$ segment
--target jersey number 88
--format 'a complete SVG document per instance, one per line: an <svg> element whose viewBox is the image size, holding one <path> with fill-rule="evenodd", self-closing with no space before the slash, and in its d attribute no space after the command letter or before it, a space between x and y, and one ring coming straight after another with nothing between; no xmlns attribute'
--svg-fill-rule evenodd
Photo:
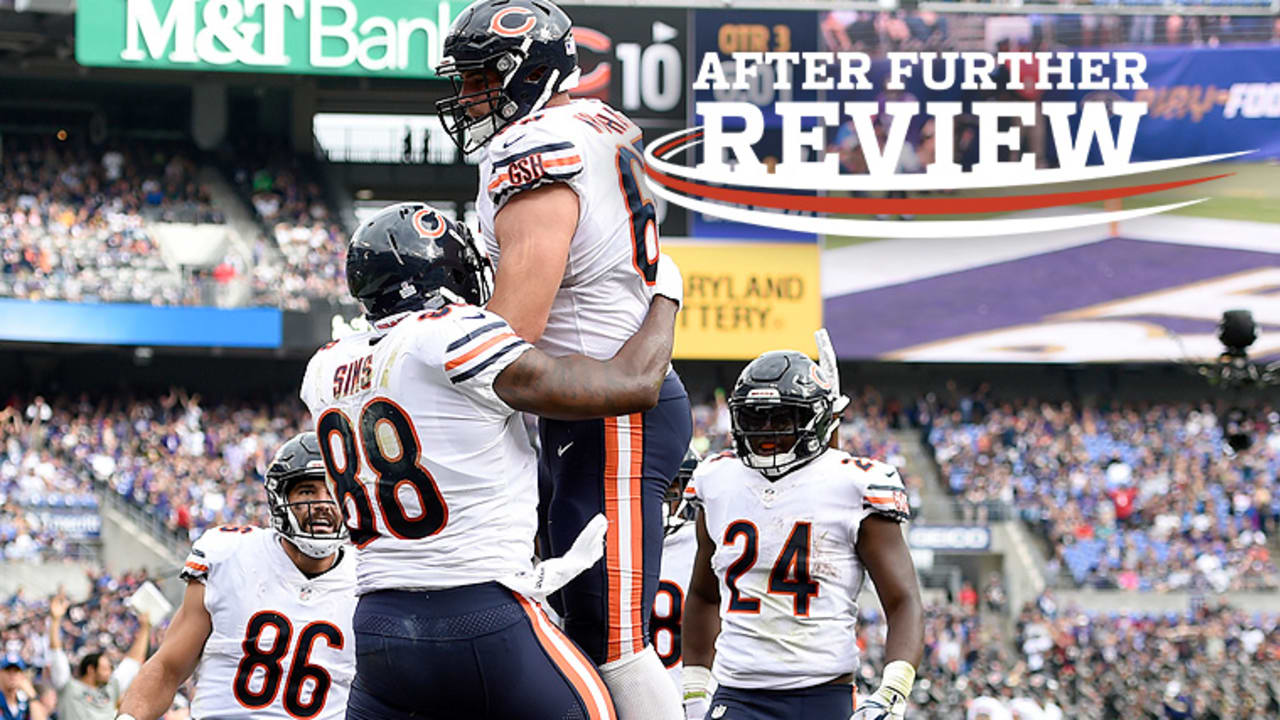
<svg viewBox="0 0 1280 720"><path fill-rule="evenodd" d="M325 411L316 424L326 470L336 485L335 495L354 544L363 547L380 535L375 518L375 506L387 531L397 539L420 539L439 533L447 524L448 508L432 476L419 462L422 448L410 417L399 405L386 398L375 398L363 407L356 426L341 410L334 408ZM359 477L361 456L377 476L375 497L370 498ZM401 494L404 488L416 494L418 510L414 512L406 508ZM335 452L339 447L341 455L340 459Z"/></svg>

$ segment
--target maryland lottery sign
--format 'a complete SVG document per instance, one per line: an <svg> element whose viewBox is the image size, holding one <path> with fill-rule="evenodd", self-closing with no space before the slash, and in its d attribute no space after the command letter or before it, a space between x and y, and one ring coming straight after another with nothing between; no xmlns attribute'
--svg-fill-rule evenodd
<svg viewBox="0 0 1280 720"><path fill-rule="evenodd" d="M1021 234L1105 224L1178 209L1197 200L1130 209L989 218L991 214L1120 200L1222 178L1213 174L1167 182L1142 182L1133 176L1229 159L1248 150L1134 162L1134 145L1150 103L1122 95L1148 92L1147 61L1142 52L893 52L875 60L864 52L765 51L707 52L698 57L692 90L701 94L693 107L696 125L649 142L646 156L652 190L666 201L724 220L784 231L853 236L936 238ZM929 157L903 163L908 133L917 134L926 125L932 148ZM830 138L840 132L859 151L864 165L851 173ZM962 115L976 146L974 161L964 168L955 144ZM1027 144L1024 130L1043 122L1044 146L1055 166L1048 168ZM849 218L881 214L975 216L927 222ZM1079 189L1010 195L998 188L1078 183ZM774 102L764 105L751 102L749 95L767 76ZM964 197L932 196L906 197L910 193L965 190ZM765 143L776 150L766 161L756 150ZM1066 92L1084 94L1077 99L1043 99ZM890 197L858 197L859 193L886 191Z"/></svg>

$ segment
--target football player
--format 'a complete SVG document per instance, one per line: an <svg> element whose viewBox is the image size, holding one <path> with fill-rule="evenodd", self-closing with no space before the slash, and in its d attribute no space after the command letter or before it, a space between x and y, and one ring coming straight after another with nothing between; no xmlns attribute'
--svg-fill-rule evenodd
<svg viewBox="0 0 1280 720"><path fill-rule="evenodd" d="M179 575L188 583L183 601L173 618L158 651L143 666L121 702L119 720L155 720L171 709L178 687L195 671L197 677L192 716L224 720L260 718L336 720L345 716L349 687L356 668L351 620L355 607L355 570L338 507L330 493L316 435L306 431L282 444L268 467L264 481L271 529L243 526L224 526L208 530L196 541Z"/></svg>
<svg viewBox="0 0 1280 720"><path fill-rule="evenodd" d="M358 229L348 246L347 284L367 315L371 328L328 344L311 359L301 393L313 415L327 467L359 557L356 616L357 669L348 718L584 718L613 718L610 697L593 667L528 597L548 592L596 561L604 551L604 517L588 525L579 544L532 569L538 503L536 461L518 410L567 420L639 412L656 404L670 354L681 286L678 270L665 260L650 311L638 330L607 363L579 355L551 358L520 338L501 317L481 307L490 295L492 277L486 254L467 229L424 204L405 203L382 210Z"/></svg>
<svg viewBox="0 0 1280 720"><path fill-rule="evenodd" d="M683 495L700 460L696 451L689 448L666 497L666 512L660 581L650 625L651 640L660 659L672 678L675 688L682 688L681 635L681 622L696 545L694 529L694 505Z"/></svg>
<svg viewBox="0 0 1280 720"><path fill-rule="evenodd" d="M481 0L465 8L445 38L440 75L454 79L456 94L437 103L443 124L464 153L483 148L477 206L481 230L496 265L496 287L488 309L505 319L519 336L554 357L578 352L597 359L610 358L644 320L660 259L656 209L646 185L641 130L624 115L599 101L569 98L579 76L571 19L549 0ZM606 561L573 580L553 602L564 618L566 631L598 665L623 720L672 720L681 714L675 691L648 641L648 625L658 583L662 549L662 499L682 460L692 433L689 400L673 371L665 379L658 405L649 411L570 422L544 415L540 421L541 545L553 554L561 553L595 514L604 512L610 523Z"/></svg>
<svg viewBox="0 0 1280 720"><path fill-rule="evenodd" d="M765 352L743 369L728 400L735 451L701 463L690 484L700 509L697 524L698 545L683 624L684 685L688 718L705 716L709 677L719 682L707 716L719 720L774 720L786 718L848 720L854 709L853 674L858 664L855 630L858 597L866 571L873 581L889 625L881 686L856 709L855 720L901 719L923 650L923 614L914 567L900 528L909 512L903 483L894 467L830 448L843 400L821 367L798 351Z"/></svg>

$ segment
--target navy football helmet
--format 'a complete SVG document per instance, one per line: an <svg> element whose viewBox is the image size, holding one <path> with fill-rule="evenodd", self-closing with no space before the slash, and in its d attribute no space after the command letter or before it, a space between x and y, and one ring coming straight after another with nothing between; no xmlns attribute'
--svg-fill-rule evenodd
<svg viewBox="0 0 1280 720"><path fill-rule="evenodd" d="M447 132L464 154L482 147L506 126L541 109L553 95L576 87L580 75L570 18L555 4L546 0L480 0L467 7L454 22L444 42L442 61L436 73L453 81L455 94L437 102L437 110ZM481 73L487 88L476 91L464 87L464 74Z"/></svg>
<svg viewBox="0 0 1280 720"><path fill-rule="evenodd" d="M401 312L421 308L436 297L454 303L466 303L481 306L491 297L493 272L487 253L462 223L452 221L425 203L401 203L383 209L359 227L350 241L347 254L347 279L350 292L362 305L371 322Z"/></svg>
<svg viewBox="0 0 1280 720"><path fill-rule="evenodd" d="M767 352L751 362L741 373L728 400L732 432L737 456L747 466L760 471L768 479L775 480L805 465L823 453L838 423L835 413L836 398L831 381L817 363L798 351L783 350Z"/></svg>
<svg viewBox="0 0 1280 720"><path fill-rule="evenodd" d="M293 437L279 448L267 469L264 480L271 527L278 534L291 543L307 556L318 559L330 556L346 541L348 533L336 500L309 500L290 503L288 499L289 491L298 480L313 479L323 482L334 493L329 483L316 433L304 432Z"/></svg>

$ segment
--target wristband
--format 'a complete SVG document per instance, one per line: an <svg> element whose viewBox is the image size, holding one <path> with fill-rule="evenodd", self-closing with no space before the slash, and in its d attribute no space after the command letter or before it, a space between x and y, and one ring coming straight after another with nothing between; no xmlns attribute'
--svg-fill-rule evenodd
<svg viewBox="0 0 1280 720"><path fill-rule="evenodd" d="M886 688L895 692L905 698L909 695L914 682L916 672L914 667L908 662L901 660L897 660L888 664L883 671L881 681L881 688Z"/></svg>
<svg viewBox="0 0 1280 720"><path fill-rule="evenodd" d="M712 679L709 667L687 665L682 668L682 679L684 699L688 700L708 696Z"/></svg>

